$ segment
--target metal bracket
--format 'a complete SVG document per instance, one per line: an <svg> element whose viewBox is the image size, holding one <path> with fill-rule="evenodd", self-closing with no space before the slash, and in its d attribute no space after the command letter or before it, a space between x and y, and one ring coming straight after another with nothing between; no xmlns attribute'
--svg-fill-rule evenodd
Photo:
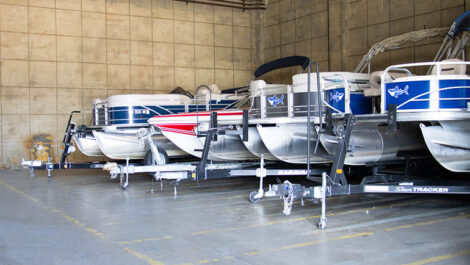
<svg viewBox="0 0 470 265"><path fill-rule="evenodd" d="M48 157L48 162L46 163L46 167L48 174L48 181L49 183L52 179L51 178L51 172L54 168L54 164L50 162L50 157Z"/></svg>
<svg viewBox="0 0 470 265"><path fill-rule="evenodd" d="M64 148L61 158L59 166L60 169L65 163L66 159L69 154L69 150L71 143L71 142L75 127L75 123L72 122L72 118L74 113L80 113L80 111L72 111L70 114L67 125L62 144Z"/></svg>
<svg viewBox="0 0 470 265"><path fill-rule="evenodd" d="M329 108L326 109L325 118L325 132L330 133L332 133L334 128L332 120L333 120L332 112L333 111Z"/></svg>
<svg viewBox="0 0 470 265"><path fill-rule="evenodd" d="M336 149L332 167L331 166L330 176L332 181L334 185L340 185L338 184L346 185L347 181L344 174L343 169L345 157L348 150L349 143L352 130L355 120L355 116L351 114L345 114L344 118L345 120L345 129L339 131L338 140L338 144Z"/></svg>
<svg viewBox="0 0 470 265"><path fill-rule="evenodd" d="M217 129L209 129L205 134L206 137L203 150L202 149L202 154L201 159L196 169L196 180L199 180L199 177L204 175L205 169L205 167L207 163L207 159L211 143L213 136L217 133Z"/></svg>
<svg viewBox="0 0 470 265"><path fill-rule="evenodd" d="M390 104L388 107L388 114L387 118L388 126L389 130L394 131L395 131L398 129L397 118L397 106L394 104Z"/></svg>
<svg viewBox="0 0 470 265"><path fill-rule="evenodd" d="M247 142L248 140L248 126L249 128L248 119L248 110L243 110L243 114L242 133L242 140L243 142Z"/></svg>

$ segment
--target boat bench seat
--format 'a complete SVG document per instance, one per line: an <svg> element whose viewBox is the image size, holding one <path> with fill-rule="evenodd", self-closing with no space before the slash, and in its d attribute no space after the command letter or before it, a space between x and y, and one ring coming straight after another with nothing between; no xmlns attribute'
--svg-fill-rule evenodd
<svg viewBox="0 0 470 265"><path fill-rule="evenodd" d="M464 75L466 72L467 65L461 64L444 64L446 65L441 65L441 70L440 74L443 75ZM464 62L463 60L459 59L446 59L441 62ZM432 69L432 75L436 75L437 73L437 68L435 65Z"/></svg>
<svg viewBox="0 0 470 265"><path fill-rule="evenodd" d="M381 87L380 89L381 83L381 76L383 72L384 71L376 71L370 74L370 83L371 87L369 88L364 89L364 96L369 97L373 97L380 96L381 94ZM387 75L386 79L393 80L397 78L407 76L405 73L397 72L388 72Z"/></svg>
<svg viewBox="0 0 470 265"><path fill-rule="evenodd" d="M372 87L368 88L365 88L363 92L364 92L364 96L367 97L379 97L381 95L381 91L380 88Z"/></svg>

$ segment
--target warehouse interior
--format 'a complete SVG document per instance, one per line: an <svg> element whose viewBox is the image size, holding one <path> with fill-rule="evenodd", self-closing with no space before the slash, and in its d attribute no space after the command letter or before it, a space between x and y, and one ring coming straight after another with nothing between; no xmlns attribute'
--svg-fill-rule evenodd
<svg viewBox="0 0 470 265"><path fill-rule="evenodd" d="M388 37L423 28L446 27L470 5L467 1L385 1L318 1L304 0L266 1L266 10L248 10L168 0L156 1L145 0L133 1L44 0L38 1L5 0L1 2L0 42L2 106L1 119L1 154L4 167L15 168L22 159L42 159L49 156L57 160L60 153L59 146L71 111L90 111L93 100L117 94L162 93L179 86L191 91L201 84L215 84L221 89L244 86L253 72L261 64L284 56L301 55L309 57L318 62L321 71L352 71L372 44ZM439 48L441 37L378 55L371 66L375 69L382 69L391 64L431 60ZM293 69L273 71L265 76L268 82L290 83ZM91 122L91 114L81 114L76 122L86 124ZM45 145L46 151L39 152L33 147ZM72 155L72 159L85 160L77 153Z"/></svg>
<svg viewBox="0 0 470 265"><path fill-rule="evenodd" d="M328 230L317 229L322 213L321 200L294 200L290 206L292 212L288 217L282 213L287 199L280 196L250 204L249 193L259 189L260 176L247 176L194 181L158 180L148 174L131 175L128 188L125 174L111 176L101 169L80 169L36 170L34 178L29 168L22 168L22 161L60 162L69 123L90 125L94 122L93 105L98 99L130 94L159 95L180 87L194 94L200 85L216 86L221 90L249 86L255 71L260 65L288 56L303 56L318 64L319 72L353 72L363 57L374 44L387 38L418 30L449 27L463 13L470 10L469 0L125 0L0 0L0 169L0 264L322 264L470 264L470 208L467 195L405 194L358 194L328 198ZM367 72L382 71L391 65L431 62L440 48L444 37L435 36L385 51L374 57ZM300 72L298 66L272 70L261 78L269 84L292 84L294 75ZM468 179L468 171L450 172L427 154L434 163L415 168L425 175L446 176L460 180ZM314 184L304 177L267 176L263 187L287 181L309 186ZM105 156L91 157L76 150L67 156L67 163L81 163L93 161L115 161ZM290 167L304 169L307 163L303 162ZM465 138L461 148L467 150L469 138ZM468 113L470 104L468 99L462 112ZM253 164L262 168L258 158Z"/></svg>

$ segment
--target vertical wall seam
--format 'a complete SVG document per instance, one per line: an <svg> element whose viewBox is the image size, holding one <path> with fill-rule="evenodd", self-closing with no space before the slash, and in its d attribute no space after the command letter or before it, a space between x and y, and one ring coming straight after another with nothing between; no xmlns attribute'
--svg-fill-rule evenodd
<svg viewBox="0 0 470 265"><path fill-rule="evenodd" d="M104 6L105 12L104 10L105 16L105 59L105 66L106 70L105 79L106 80L105 87L106 95L110 97L109 92L108 71L109 70L108 63L108 26L107 28L108 22L108 18L107 5L105 0Z"/></svg>
<svg viewBox="0 0 470 265"><path fill-rule="evenodd" d="M1 113L0 118L0 152L1 156L0 161L0 166L4 168L3 151L4 153L3 142L3 114L4 116L3 109L3 89L4 87L2 82L1 75L3 64L3 59L1 49L0 47L0 94L1 95L0 106ZM1 31L0 33L0 44L2 39L1 35ZM0 30L2 25L0 20ZM28 97L28 105L29 103L29 95ZM28 111L28 117L29 115L29 109ZM28 90L28 95L29 93L29 88Z"/></svg>
<svg viewBox="0 0 470 265"><path fill-rule="evenodd" d="M85 98L84 78L84 72L83 53L83 13L82 0L80 3L80 19L81 31L80 35L81 51L81 61L80 59L81 67L81 81L82 79L81 86L82 97L81 108L80 123L85 124L85 117L84 119L85 113L85 101L84 96Z"/></svg>
<svg viewBox="0 0 470 265"><path fill-rule="evenodd" d="M216 13L215 7L212 7L212 33L213 31L212 38L213 56L213 69L212 67L213 75L213 81L216 85L217 84L216 73L216 57L215 53L216 49L215 38L215 11Z"/></svg>
<svg viewBox="0 0 470 265"><path fill-rule="evenodd" d="M388 28L389 32L388 37L391 37L392 33L391 32L391 0L389 0L388 3ZM392 51L390 51L389 54L389 62L391 66L392 63Z"/></svg>
<svg viewBox="0 0 470 265"><path fill-rule="evenodd" d="M231 19L232 17L231 25L232 31L231 29L232 37L232 56L231 60L232 80L232 87L234 87L235 75L234 63L235 49L234 32L235 27L234 22L233 15L233 8L231 8L231 12L232 14Z"/></svg>
<svg viewBox="0 0 470 265"><path fill-rule="evenodd" d="M441 0L440 3L440 25L442 28L443 24L442 18L443 14L443 6L442 1L444 0Z"/></svg>
<svg viewBox="0 0 470 265"><path fill-rule="evenodd" d="M2 50L0 47L0 86L1 92L0 90L1 99L0 108L1 112L0 119L0 152L1 156L0 160L1 162L1 166L4 167L4 162L3 157L4 159L3 152L4 154L3 141L3 120L4 115L3 110L3 91L4 87L2 81L1 74L3 66L3 59L1 51ZM30 104L29 101L29 88L28 91L28 105ZM2 25L0 20L0 30ZM1 36L0 37L0 44L1 42ZM28 117L29 115L29 109L28 111ZM1 35L1 31L0 34Z"/></svg>
<svg viewBox="0 0 470 265"><path fill-rule="evenodd" d="M326 7L327 17L327 45L328 47L327 52L328 60L327 58L328 67L328 71L331 71L331 67L330 50L330 7L330 1L326 1L327 3ZM313 42L311 48L313 53Z"/></svg>
<svg viewBox="0 0 470 265"><path fill-rule="evenodd" d="M154 61L154 52L153 25L154 25L153 21L153 0L150 0L150 25L151 33L150 31L151 37L151 41L150 39L151 45L151 52L152 50L151 57L152 55L151 62L151 67L152 85L151 83L152 90L152 94L155 94L156 90L155 85L154 68L155 70Z"/></svg>
<svg viewBox="0 0 470 265"><path fill-rule="evenodd" d="M413 30L416 30L415 26L416 24L416 15L415 0L413 0L413 26ZM412 43L413 51L413 62L417 61L416 60L416 50L415 43Z"/></svg>
<svg viewBox="0 0 470 265"><path fill-rule="evenodd" d="M3 107L2 109L3 103L3 86L1 77L2 67L3 64L2 63L3 59L1 50L3 50L0 48L0 93L1 97L0 102L0 109L1 113L0 118L0 152L1 156L0 161L1 161L0 166L2 167L4 166L3 159ZM1 33L0 31L0 33L0 44L2 40ZM0 30L2 25L0 20ZM28 98L28 105L29 103L29 96ZM29 110L28 113L29 115ZM1 10L1 6L0 8Z"/></svg>
<svg viewBox="0 0 470 265"><path fill-rule="evenodd" d="M60 116L58 105L59 103L58 98L59 100L58 93L59 93L58 86L59 88L58 81L58 60L57 56L58 52L57 53L58 47L57 49L58 39L58 34L57 13L57 6L56 1L54 1L54 5L55 25L55 60L56 74L55 72L56 80L56 84L55 88L56 92L56 108L55 112L56 118L56 147L54 156L51 160L55 161L55 157L58 155L59 143L58 145L59 137L58 127Z"/></svg>
<svg viewBox="0 0 470 265"><path fill-rule="evenodd" d="M196 81L196 45L195 41L196 29L195 9L195 4L192 5L193 17L193 55L194 53L193 62L193 74L194 72L193 79L193 86L195 86L194 90L198 85Z"/></svg>
<svg viewBox="0 0 470 265"><path fill-rule="evenodd" d="M29 120L29 135L33 134L32 133L31 122L32 122L31 117L32 117L31 112L31 88L30 67L30 47L29 49L30 37L30 0L28 0L27 3L27 53L27 62L28 74L27 79L28 77L28 83L30 98L29 107L30 109L28 114ZM31 154L32 150L30 148L28 151L29 158L32 159ZM3 138L3 134L2 132L2 136Z"/></svg>
<svg viewBox="0 0 470 265"><path fill-rule="evenodd" d="M176 22L175 15L175 1L173 1L173 6L172 11L173 15L172 19L173 25L173 38L172 42L173 52L173 87L176 87L176 54L175 41L176 25L175 20Z"/></svg>
<svg viewBox="0 0 470 265"><path fill-rule="evenodd" d="M129 36L128 34L129 42L128 46L129 50L129 62L128 60L129 66L129 85L128 92L129 94L133 94L132 77L132 54L131 49L132 45L131 34L131 17L130 4L130 0L128 0L128 9L129 15L128 13L129 32Z"/></svg>

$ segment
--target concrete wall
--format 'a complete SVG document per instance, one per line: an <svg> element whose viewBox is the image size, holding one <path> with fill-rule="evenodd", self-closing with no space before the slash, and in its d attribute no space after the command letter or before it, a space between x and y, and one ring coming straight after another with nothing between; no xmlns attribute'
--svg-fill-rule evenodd
<svg viewBox="0 0 470 265"><path fill-rule="evenodd" d="M388 37L419 29L439 27L449 27L455 18L468 8L468 1L459 0L325 0L270 0L266 12L265 32L266 36L263 43L264 56L263 61L267 61L280 57L291 55L302 55L309 56L313 60L319 62L321 71L335 71L340 70L353 71L363 56L373 44ZM372 70L382 69L391 64L432 60L442 40L440 37L406 46L402 49L381 54L372 60ZM268 79L272 82L290 83L292 72L298 69L289 69L268 75Z"/></svg>
<svg viewBox="0 0 470 265"><path fill-rule="evenodd" d="M178 86L194 91L197 85L216 83L221 89L244 85L252 73L252 12L229 8L190 4L167 0L0 0L0 44L1 132L0 161L4 166L15 167L20 159L46 159L48 155L55 156L61 154L58 144L62 139L69 112L73 110L90 111L91 100L116 94L131 93L162 93ZM76 123L89 122L91 115L85 114L75 118ZM76 154L72 157L78 159L80 155Z"/></svg>

